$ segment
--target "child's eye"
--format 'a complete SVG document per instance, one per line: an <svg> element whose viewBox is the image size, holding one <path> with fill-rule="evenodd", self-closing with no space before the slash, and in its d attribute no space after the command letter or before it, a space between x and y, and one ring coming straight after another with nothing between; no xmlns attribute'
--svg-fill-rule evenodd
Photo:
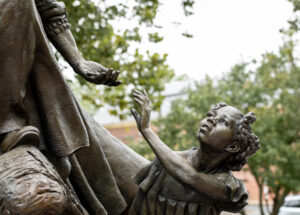
<svg viewBox="0 0 300 215"><path fill-rule="evenodd" d="M224 119L222 118L217 122L225 124L227 126L228 126L228 122Z"/></svg>

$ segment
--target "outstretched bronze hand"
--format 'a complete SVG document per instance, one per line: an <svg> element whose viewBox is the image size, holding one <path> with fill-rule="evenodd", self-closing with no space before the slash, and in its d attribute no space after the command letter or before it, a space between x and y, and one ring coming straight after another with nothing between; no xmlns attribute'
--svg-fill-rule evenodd
<svg viewBox="0 0 300 215"><path fill-rule="evenodd" d="M141 92L137 90L136 89L133 93L134 100L138 103L141 109L141 116L135 109L131 109L131 112L135 119L139 130L142 131L143 131L149 128L150 126L150 121L151 109L150 107L151 103L145 90L142 91L144 92Z"/></svg>
<svg viewBox="0 0 300 215"><path fill-rule="evenodd" d="M88 81L95 84L99 84L111 86L117 86L121 84L121 81L118 81L119 72L112 69L108 69L100 64L92 61L81 60L77 62L76 63L73 67L76 73L80 75Z"/></svg>
<svg viewBox="0 0 300 215"><path fill-rule="evenodd" d="M80 75L88 81L95 84L101 84L111 86L117 86L121 84L121 82L117 80L119 72L112 69L108 69L98 63L92 61L88 61L83 58L77 47L76 43L70 30L70 24L68 23L65 6L63 2L49 1L50 2L45 1L48 3L38 5L38 9L43 21L43 24L48 37L56 48L62 55L72 67L76 73Z"/></svg>

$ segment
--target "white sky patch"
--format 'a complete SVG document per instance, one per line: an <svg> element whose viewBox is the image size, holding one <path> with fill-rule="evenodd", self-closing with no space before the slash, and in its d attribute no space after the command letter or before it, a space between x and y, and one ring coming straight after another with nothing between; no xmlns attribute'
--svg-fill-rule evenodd
<svg viewBox="0 0 300 215"><path fill-rule="evenodd" d="M268 51L272 51L277 52L279 47L282 42L282 36L278 30L287 26L287 20L293 16L292 5L286 0L206 0L196 1L194 9L194 15L189 17L184 16L180 1L168 0L164 0L162 5L159 10L155 23L163 28L157 30L164 38L163 42L156 44L144 42L138 46L141 50L169 54L168 63L175 71L177 75L188 74L193 80L201 80L208 74L213 77L218 76L227 71L235 64L242 61L249 61L254 58L259 59L262 54ZM122 30L122 26L128 26L129 23L120 21L114 26ZM143 27L141 31L143 35L147 35L147 32L153 32L153 29ZM186 32L191 33L194 37L189 39L180 35ZM179 22L182 24L175 24Z"/></svg>
<svg viewBox="0 0 300 215"><path fill-rule="evenodd" d="M253 59L260 59L262 54L266 52L277 52L279 47L282 43L282 36L278 30L288 26L287 22L293 15L292 4L285 0L202 0L196 1L193 11L194 15L185 18L180 0L176 1L172 0L163 0L154 23L163 28L157 29L149 28L142 26L141 33L146 40L147 34L158 31L160 36L165 37L162 42L155 44L144 41L140 44L135 44L128 49L132 54L137 46L144 53L149 50L151 54L155 52L168 54L168 63L175 71L176 75L188 75L193 80L203 80L206 74L212 77L219 77L225 72L229 71L232 66L241 61L249 61ZM192 84L192 80L183 82L174 82L166 85L165 95L172 95L177 93L183 88ZM110 116L105 108L96 114L95 118L103 124L119 123L118 117ZM113 23L114 28L123 31L127 28L137 26L137 20L126 20L120 19ZM162 107L162 115L166 115L170 111L171 101L178 97L174 96L166 99ZM106 5L110 5L120 1L131 7L133 1L114 0L105 2ZM192 34L194 38L186 38L181 35L186 32ZM101 8L102 1L95 0L96 4ZM84 19L82 19L80 24L83 24ZM75 0L74 4L79 3ZM157 113L154 113L154 119Z"/></svg>

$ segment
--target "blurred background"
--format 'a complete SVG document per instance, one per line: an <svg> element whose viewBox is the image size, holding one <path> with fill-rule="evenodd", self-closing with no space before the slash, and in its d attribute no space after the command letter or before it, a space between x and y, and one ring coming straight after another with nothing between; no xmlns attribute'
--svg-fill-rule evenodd
<svg viewBox="0 0 300 215"><path fill-rule="evenodd" d="M199 122L213 105L221 101L238 108L245 113L254 111L258 120L251 126L261 142L261 150L249 159L248 165L241 172L233 174L244 180L250 194L249 205L241 214L275 215L280 214L300 214L300 198L296 199L300 189L300 73L299 54L300 0L294 0L168 0L119 0L64 0L69 13L69 19L78 46L84 57L120 71L121 86L114 88L93 85L88 83L78 76L74 75L62 58L58 56L60 64L64 69L65 76L82 106L112 133L136 151L151 160L154 156L151 150L138 132L129 111L135 105L131 96L133 89L146 89L153 103L152 126L166 144L174 150L184 150L199 146L195 134Z"/></svg>

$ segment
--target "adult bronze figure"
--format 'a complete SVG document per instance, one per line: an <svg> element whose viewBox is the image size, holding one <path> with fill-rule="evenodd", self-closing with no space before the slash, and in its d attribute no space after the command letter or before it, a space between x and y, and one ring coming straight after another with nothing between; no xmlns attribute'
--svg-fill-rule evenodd
<svg viewBox="0 0 300 215"><path fill-rule="evenodd" d="M11 161L6 155L13 155L16 159L20 157L10 153L13 148L25 143L35 145L43 152L59 172L65 183L76 192L87 213L94 214L121 214L127 206L126 202L120 191L112 171L100 144L101 138L95 131L90 118L82 111L64 80L58 65L49 45L48 39L71 65L74 71L92 83L113 86L119 85L118 72L108 69L97 63L85 60L79 52L70 31L64 4L55 0L0 0L0 139L0 149L3 154L0 158L7 159L5 162L1 160L1 167L6 171ZM1 210L11 214L10 208L17 211L17 207L24 207L23 203L10 206L14 197L12 192L8 192L6 198L3 192L12 180L3 176L1 180ZM43 202L49 204L47 198L41 198L31 204L28 203L27 208L35 207ZM35 156L33 152L29 160L35 159L35 163L39 163L39 159ZM59 208L57 204L64 204L57 201L52 207ZM49 214L57 214L52 211L48 210ZM24 211L15 213L25 215ZM83 210L75 214L84 214ZM30 193L35 196L40 193ZM27 156L26 149L23 153Z"/></svg>
<svg viewBox="0 0 300 215"><path fill-rule="evenodd" d="M97 84L116 85L120 84L117 80L118 72L106 68L99 64L85 60L78 51L69 27L64 6L62 2L56 2L55 0L17 1L2 0L0 3L1 9L0 13L1 21L0 69L1 73L0 84L0 102L1 106L0 123L0 134L4 140L11 132L20 130L27 125L31 125L41 128L37 123L35 118L43 119L43 126L47 132L47 139L51 142L50 146L53 153L59 156L66 156L72 154L75 150L88 145L88 135L80 111L72 94L66 85L55 59L49 48L48 37L57 49L65 58L77 73L89 81ZM27 131L28 135L31 131Z"/></svg>
<svg viewBox="0 0 300 215"><path fill-rule="evenodd" d="M181 152L175 152L168 148L155 134L151 129L149 125L150 117L150 102L145 92L135 91L133 95L136 101L141 108L141 115L135 110L131 110L134 116L139 130L151 147L157 157L150 167L145 169L138 174L137 179L140 189L129 212L130 215L137 214L151 214L182 215L186 214L217 215L222 211L239 212L247 203L248 194L244 186L242 181L236 178L232 175L231 170L236 171L240 170L246 163L249 156L259 149L259 140L251 130L250 124L255 121L255 116L252 112L244 115L235 108L222 103L215 106L200 123L198 131L198 136L200 147Z"/></svg>

